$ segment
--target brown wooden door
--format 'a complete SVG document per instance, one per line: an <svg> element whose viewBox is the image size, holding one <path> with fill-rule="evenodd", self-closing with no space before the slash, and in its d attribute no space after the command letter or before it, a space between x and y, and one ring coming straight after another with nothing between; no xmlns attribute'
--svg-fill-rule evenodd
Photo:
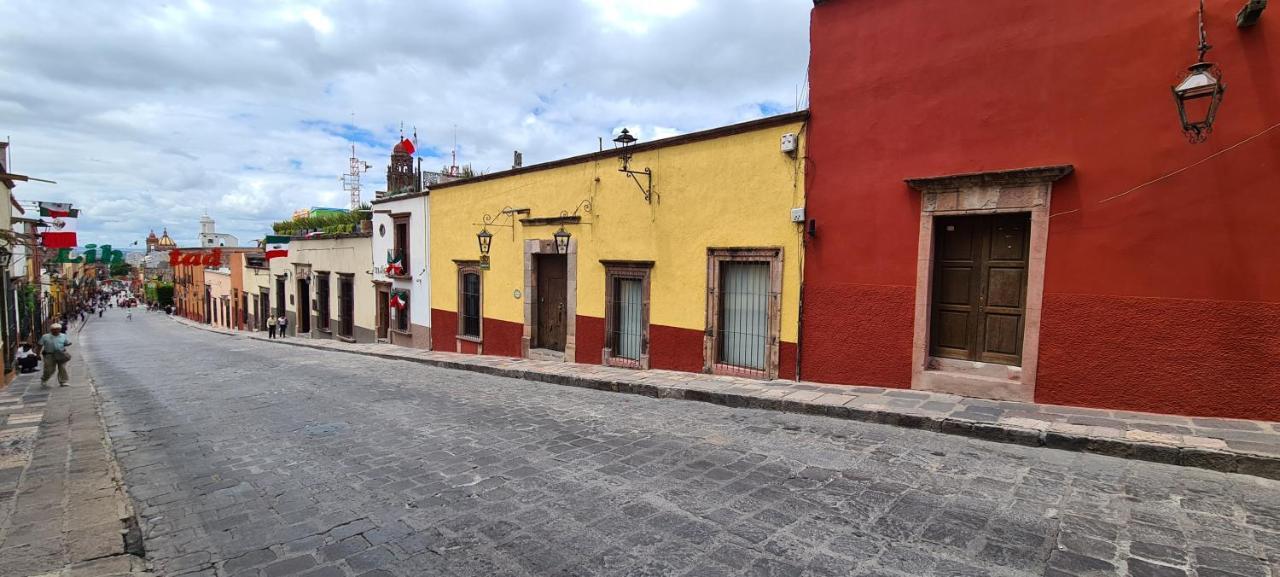
<svg viewBox="0 0 1280 577"><path fill-rule="evenodd" d="M567 279L567 263L565 255L538 255L537 272L537 340L535 347L560 351L564 350L566 331Z"/></svg>
<svg viewBox="0 0 1280 577"><path fill-rule="evenodd" d="M1021 360L1030 229L1029 213L974 216L937 217L934 224L935 241L931 319L931 356L1014 365L1019 365Z"/></svg>
<svg viewBox="0 0 1280 577"><path fill-rule="evenodd" d="M377 316L377 339L388 339L389 317L389 291L384 289L379 289L377 293L377 305L378 309Z"/></svg>

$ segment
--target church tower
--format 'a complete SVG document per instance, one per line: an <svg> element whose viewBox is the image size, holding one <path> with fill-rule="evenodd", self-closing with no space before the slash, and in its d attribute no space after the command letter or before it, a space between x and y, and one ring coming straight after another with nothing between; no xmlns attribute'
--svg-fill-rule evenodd
<svg viewBox="0 0 1280 577"><path fill-rule="evenodd" d="M398 142L393 149L390 163L387 170L387 182L386 189L388 196L404 192L417 191L419 186L413 164L413 156Z"/></svg>
<svg viewBox="0 0 1280 577"><path fill-rule="evenodd" d="M146 239L146 252L149 253L154 252L158 248L159 242L159 238L155 234L153 229L151 229L150 233Z"/></svg>

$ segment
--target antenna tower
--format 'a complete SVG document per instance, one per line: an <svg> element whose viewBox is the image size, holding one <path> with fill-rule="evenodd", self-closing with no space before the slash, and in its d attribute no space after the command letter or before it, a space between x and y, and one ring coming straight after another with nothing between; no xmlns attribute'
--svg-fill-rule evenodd
<svg viewBox="0 0 1280 577"><path fill-rule="evenodd" d="M356 157L354 143L351 146L351 156L349 159L349 172L339 177L342 182L344 191L350 192L350 207L352 211L358 209L361 203L361 174L367 171L372 165Z"/></svg>

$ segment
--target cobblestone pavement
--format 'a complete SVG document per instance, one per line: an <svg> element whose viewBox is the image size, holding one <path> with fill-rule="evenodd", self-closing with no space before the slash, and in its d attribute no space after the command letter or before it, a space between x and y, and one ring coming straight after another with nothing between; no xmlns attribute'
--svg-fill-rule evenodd
<svg viewBox="0 0 1280 577"><path fill-rule="evenodd" d="M1024 447L861 422L607 393L227 337L140 313L132 323L95 326L91 369L107 402L103 410L145 533L148 555L161 575L341 576L590 575L790 576L809 575L1110 575L1224 577L1280 577L1280 483L1261 478L1079 453Z"/></svg>
<svg viewBox="0 0 1280 577"><path fill-rule="evenodd" d="M120 492L109 450L103 445L104 433L97 411L97 405L78 346L72 349L73 359L69 365L70 387L58 387L55 378L50 389L41 388L38 374L19 375L0 395L0 577L24 577L34 575L92 577L111 575L142 575L143 561L127 553L137 552L135 546L126 547L125 533L129 511L124 495ZM71 335L73 340L83 346L78 334Z"/></svg>
<svg viewBox="0 0 1280 577"><path fill-rule="evenodd" d="M663 370L639 370L587 364L422 350L381 343L357 343L303 337L270 342L422 363L441 368L470 370L492 375L656 397L702 401L726 406L778 410L886 424L983 439L1203 468L1223 472L1242 473L1280 480L1280 422L1183 416L969 398L937 392L776 380L764 380ZM242 339L270 340L261 332L233 331L172 316L174 321L203 330L234 335Z"/></svg>

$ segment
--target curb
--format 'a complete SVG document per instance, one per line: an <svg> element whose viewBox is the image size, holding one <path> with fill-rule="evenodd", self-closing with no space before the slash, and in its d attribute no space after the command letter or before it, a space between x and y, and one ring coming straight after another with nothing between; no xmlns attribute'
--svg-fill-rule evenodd
<svg viewBox="0 0 1280 577"><path fill-rule="evenodd" d="M921 430L988 441L1130 459L1280 480L1280 455L1251 453L1223 448L1221 440L1209 437L1186 437L1188 443L1182 445L1126 438L1125 432L1115 429L1038 422L1033 427L936 416L885 408L856 407L764 397L727 391L712 391L584 376L568 375L376 352L349 350L309 343L302 339L269 339L246 333L235 333L207 327L174 317L179 324L222 335L313 349L416 363L434 367L581 388L658 398L704 402L734 408L744 408L813 415Z"/></svg>

